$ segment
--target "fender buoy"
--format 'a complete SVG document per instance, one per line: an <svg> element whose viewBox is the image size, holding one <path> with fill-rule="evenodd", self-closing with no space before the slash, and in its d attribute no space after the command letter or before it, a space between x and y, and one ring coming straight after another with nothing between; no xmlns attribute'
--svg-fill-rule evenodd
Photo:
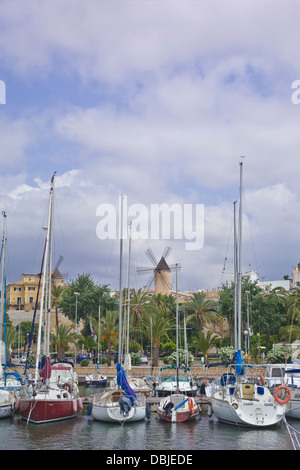
<svg viewBox="0 0 300 470"><path fill-rule="evenodd" d="M291 393L289 388L286 386L285 386L282 385L277 387L274 393L274 397L277 402L281 405L285 404L289 401L291 397ZM282 399L278 397L278 393L282 390L284 390L287 392L286 397L287 398Z"/></svg>
<svg viewBox="0 0 300 470"><path fill-rule="evenodd" d="M73 412L76 413L77 411L77 400L75 399L73 399Z"/></svg>
<svg viewBox="0 0 300 470"><path fill-rule="evenodd" d="M261 373L260 378L261 385L265 385L265 381L263 376Z"/></svg>
<svg viewBox="0 0 300 470"><path fill-rule="evenodd" d="M190 397L188 401L189 405L189 406L191 413L194 413L195 411L193 401L191 397Z"/></svg>
<svg viewBox="0 0 300 470"><path fill-rule="evenodd" d="M77 399L78 403L78 407L81 411L83 409L83 405L81 397L79 397Z"/></svg>

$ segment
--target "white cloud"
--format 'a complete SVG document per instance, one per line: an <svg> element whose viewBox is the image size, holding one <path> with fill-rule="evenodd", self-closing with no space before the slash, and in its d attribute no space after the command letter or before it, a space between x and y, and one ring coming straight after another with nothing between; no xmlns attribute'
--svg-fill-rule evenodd
<svg viewBox="0 0 300 470"><path fill-rule="evenodd" d="M116 203L121 192L127 193L130 203L205 203L205 241L203 249L196 253L187 253L180 242L174 242L173 259L183 264L181 274L186 288L210 288L219 283L232 220L232 203L238 192L238 164L240 155L245 155L245 184L253 233L258 244L259 264L271 276L286 270L282 252L289 261L298 256L299 157L299 108L291 103L291 82L298 78L297 49L299 34L297 9L294 2L245 1L241 2L147 1L50 1L3 1L0 23L1 61L4 70L21 88L32 81L31 100L15 102L13 112L8 104L1 107L0 202L7 212L12 244L15 251L14 270L27 270L43 220L51 175L57 169L56 184L61 230L67 242L58 249L65 257L65 269L74 277L79 272L90 272L101 281L110 249L115 264L113 278L118 278L118 248L96 238L96 207L102 203ZM138 243L136 248L142 264L149 243ZM50 97L45 106L38 106L40 93L48 93ZM165 245L164 240L152 244L160 253ZM277 267L271 259L281 259ZM245 242L252 238L245 231ZM58 86L60 99L55 101ZM75 94L83 93L80 102ZM79 89L70 90L75 82Z"/></svg>

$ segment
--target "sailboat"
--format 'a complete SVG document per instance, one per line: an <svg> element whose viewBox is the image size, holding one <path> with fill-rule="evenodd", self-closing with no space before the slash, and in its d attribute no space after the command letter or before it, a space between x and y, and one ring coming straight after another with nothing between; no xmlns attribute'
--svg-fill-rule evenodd
<svg viewBox="0 0 300 470"><path fill-rule="evenodd" d="M2 277L1 300L1 315L0 322L1 326L0 331L0 385L0 418L4 418L9 416L13 414L15 403L15 397L12 391L9 390L5 387L8 385L7 380L7 376L6 367L7 363L6 356L6 274L5 270L6 244L6 213L2 212L4 220L3 229L2 251L1 255L2 261ZM4 365L5 369L3 373L2 362L2 344L4 344ZM4 336L4 343L2 342L3 332L3 319L4 321L4 329L5 327ZM17 384L20 385L20 382Z"/></svg>
<svg viewBox="0 0 300 470"><path fill-rule="evenodd" d="M264 383L257 384L255 380L251 383L245 376L245 364L243 364L241 346L241 258L242 236L242 186L243 164L244 163L240 162L240 193L239 222L238 243L237 236L235 210L235 202L234 206L234 276L236 292L235 299L235 362L229 366L228 372L224 374L214 385L210 400L213 412L220 421L239 426L258 427L267 427L277 425L282 421L287 405L278 403Z"/></svg>
<svg viewBox="0 0 300 470"><path fill-rule="evenodd" d="M35 376L33 382L23 387L20 392L20 396L16 403L16 407L19 411L21 418L36 424L62 420L76 416L78 408L82 408L82 403L77 394L77 388L74 389L73 384L68 382L59 384L51 379L52 366L51 365L49 345L50 341L50 321L51 299L52 234L53 214L54 178L55 173L51 179L48 214L48 224L46 229L46 235L44 252L42 266L42 287L40 303L40 313L38 333L37 349L35 371ZM44 354L42 358L41 342L44 319L45 319L44 336ZM30 342L29 343L27 359L29 355ZM43 368L40 371L40 362Z"/></svg>
<svg viewBox="0 0 300 470"><path fill-rule="evenodd" d="M199 408L193 397L180 392L179 387L179 368L178 345L178 296L177 273L178 266L176 263L176 354L176 379L177 387L176 392L161 399L157 407L158 417L162 420L169 422L182 422L194 420L199 413Z"/></svg>
<svg viewBox="0 0 300 470"><path fill-rule="evenodd" d="M123 247L123 195L121 198L120 243L120 256L119 279L119 332L118 363L116 364L117 372L117 386L102 393L96 394L93 396L91 404L87 412L96 420L107 422L116 422L120 423L140 421L146 418L146 396L136 394L129 384L124 370L121 364L122 351L121 349L122 327L122 299Z"/></svg>

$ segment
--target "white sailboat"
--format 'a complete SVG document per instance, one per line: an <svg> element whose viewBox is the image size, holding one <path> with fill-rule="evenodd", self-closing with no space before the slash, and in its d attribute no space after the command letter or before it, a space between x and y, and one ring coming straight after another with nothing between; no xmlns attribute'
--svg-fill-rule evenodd
<svg viewBox="0 0 300 470"><path fill-rule="evenodd" d="M235 247L234 251L235 257L235 286L238 286L235 308L235 363L230 366L228 372L221 377L219 384L214 386L210 400L213 412L219 420L227 423L240 426L261 427L263 428L276 425L282 421L286 408L286 404L281 404L277 402L267 387L263 384L251 383L245 376L245 366L242 361L241 344L241 258L242 236L242 177L243 163L240 161L240 196L238 245L236 234L236 223L235 226L235 237L234 235Z"/></svg>
<svg viewBox="0 0 300 470"><path fill-rule="evenodd" d="M173 423L174 422L182 422L194 420L199 413L199 408L195 401L195 399L185 393L181 393L179 386L179 368L178 345L178 296L177 273L177 269L178 265L176 263L176 389L175 393L171 393L161 399L157 407L157 411L158 415L161 420Z"/></svg>
<svg viewBox="0 0 300 470"><path fill-rule="evenodd" d="M128 383L125 373L121 365L121 361L122 315L122 299L123 247L123 196L121 196L121 206L120 211L121 215L120 228L120 241L119 296L119 340L118 353L117 376L117 387L93 396L92 402L89 408L88 413L96 420L107 422L116 422L120 423L140 421L146 418L146 397L135 393Z"/></svg>
<svg viewBox="0 0 300 470"><path fill-rule="evenodd" d="M52 234L53 210L54 176L52 176L50 190L48 216L48 224L46 230L46 234L45 247L42 266L42 289L40 303L40 313L38 335L36 362L34 381L27 386L22 387L16 406L19 410L21 418L36 424L62 420L76 416L78 408L82 408L82 403L78 395L78 390L76 384L67 382L58 384L56 378L52 382L51 377L52 371L49 346L50 342L50 321L51 299ZM42 328L44 321L45 316L44 341L44 357L42 357L41 339L42 337ZM40 362L43 362L43 367L40 371ZM29 349L27 356L29 356Z"/></svg>

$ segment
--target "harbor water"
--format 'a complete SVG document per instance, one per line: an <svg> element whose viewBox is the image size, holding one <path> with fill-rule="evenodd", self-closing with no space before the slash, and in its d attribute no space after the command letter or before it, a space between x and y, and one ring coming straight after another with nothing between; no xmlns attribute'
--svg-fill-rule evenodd
<svg viewBox="0 0 300 470"><path fill-rule="evenodd" d="M86 404L77 417L61 422L35 425L22 420L17 412L11 417L0 420L0 450L101 450L118 452L139 450L140 451L163 451L168 452L210 450L293 450L288 431L284 423L275 428L263 429L248 429L221 423L214 416L210 417L206 412L202 411L196 421L183 423L167 423L159 420L156 412L152 412L150 420L133 423L126 423L122 425L118 423L105 423L93 420L87 413ZM88 396L99 391L94 388L89 388L80 386L81 396ZM290 420L291 425L300 432L300 421Z"/></svg>

